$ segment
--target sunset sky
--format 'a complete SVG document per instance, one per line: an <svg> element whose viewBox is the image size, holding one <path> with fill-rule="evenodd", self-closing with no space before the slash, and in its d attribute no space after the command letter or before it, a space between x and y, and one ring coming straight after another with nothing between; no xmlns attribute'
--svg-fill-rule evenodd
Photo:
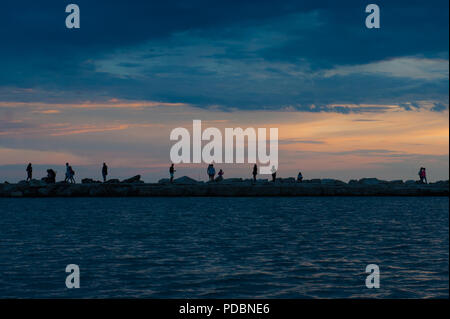
<svg viewBox="0 0 450 319"><path fill-rule="evenodd" d="M381 9L381 29L366 29L366 1L121 1L74 1L68 3L51 1L3 1L0 13L0 182L26 179L26 163L33 162L35 178L43 177L47 168L57 168L57 179L63 179L64 162L70 162L76 172L76 178L93 177L100 180L102 162L108 162L111 179L141 174L144 180L153 182L168 175L171 130L177 127L192 129L192 120L201 119L204 127L216 127L222 130L228 127L276 127L279 131L279 177L295 176L301 169L305 178L337 178L343 180L366 177L389 179L416 179L419 166L426 166L430 181L449 179L449 32L448 1L375 1ZM81 28L69 30L65 26L65 5L77 3L81 11ZM206 180L205 165L179 164L176 174ZM227 177L250 177L251 165L218 164Z"/></svg>

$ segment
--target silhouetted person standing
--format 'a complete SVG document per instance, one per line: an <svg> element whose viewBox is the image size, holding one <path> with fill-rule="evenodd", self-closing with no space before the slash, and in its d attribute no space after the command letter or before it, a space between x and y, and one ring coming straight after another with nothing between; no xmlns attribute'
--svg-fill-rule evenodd
<svg viewBox="0 0 450 319"><path fill-rule="evenodd" d="M272 181L275 182L276 180L276 171L275 166L272 166L272 170L271 168L272 174Z"/></svg>
<svg viewBox="0 0 450 319"><path fill-rule="evenodd" d="M253 175L253 181L256 182L256 178L257 174L258 171L257 166L258 165L254 164L252 175Z"/></svg>
<svg viewBox="0 0 450 319"><path fill-rule="evenodd" d="M106 178L108 174L108 165L107 167L106 163L103 163L102 169L102 173L103 181L106 182Z"/></svg>
<svg viewBox="0 0 450 319"><path fill-rule="evenodd" d="M214 167L213 164L209 164L208 168L207 169L207 173L209 177L209 181L214 181L214 179L216 172Z"/></svg>
<svg viewBox="0 0 450 319"><path fill-rule="evenodd" d="M66 166L65 179L64 181L67 182L70 180L70 168L69 163L66 163L65 166Z"/></svg>
<svg viewBox="0 0 450 319"><path fill-rule="evenodd" d="M32 165L33 164L29 163L26 169L27 175L27 181L32 180Z"/></svg>
<svg viewBox="0 0 450 319"><path fill-rule="evenodd" d="M301 183L303 179L303 176L301 172L298 173L297 182L300 182Z"/></svg>
<svg viewBox="0 0 450 319"><path fill-rule="evenodd" d="M174 176L174 172L176 171L174 168L174 164L172 163L169 169L170 179L170 183L173 183Z"/></svg>

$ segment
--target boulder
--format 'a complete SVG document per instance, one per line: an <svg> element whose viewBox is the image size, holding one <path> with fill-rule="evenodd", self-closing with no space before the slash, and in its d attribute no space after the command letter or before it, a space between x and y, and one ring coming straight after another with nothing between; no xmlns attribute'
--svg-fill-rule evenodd
<svg viewBox="0 0 450 319"><path fill-rule="evenodd" d="M241 182L244 180L241 178L226 178L228 179L224 179L223 182L226 183L234 183Z"/></svg>
<svg viewBox="0 0 450 319"><path fill-rule="evenodd" d="M24 195L22 191L14 191L10 193L10 196L13 197L23 197L23 195Z"/></svg>
<svg viewBox="0 0 450 319"><path fill-rule="evenodd" d="M178 184L187 185L193 185L198 183L199 182L187 176L183 176L183 177L178 178L174 180L174 183Z"/></svg>
<svg viewBox="0 0 450 319"><path fill-rule="evenodd" d="M380 179L374 178L363 178L359 180L359 183L365 185L377 185L381 184L382 181L378 180Z"/></svg>
<svg viewBox="0 0 450 319"><path fill-rule="evenodd" d="M282 178L276 179L283 183L294 183L296 182L295 178L291 177L287 178Z"/></svg>
<svg viewBox="0 0 450 319"><path fill-rule="evenodd" d="M339 180L333 179L321 179L321 184L324 185L336 185L334 186L342 185L346 185L346 183Z"/></svg>
<svg viewBox="0 0 450 319"><path fill-rule="evenodd" d="M166 184L170 183L170 180L168 178L165 178L161 179L157 182L160 184Z"/></svg>
<svg viewBox="0 0 450 319"><path fill-rule="evenodd" d="M140 180L141 176L139 175L135 175L137 176L134 176L130 178L126 179L120 182L123 183L139 183L142 181Z"/></svg>
<svg viewBox="0 0 450 319"><path fill-rule="evenodd" d="M112 179L108 180L104 183L111 184L115 184L120 183L120 180L118 179Z"/></svg>
<svg viewBox="0 0 450 319"><path fill-rule="evenodd" d="M29 184L30 186L35 187L43 187L47 185L47 183L41 180L36 180L34 179L29 182Z"/></svg>
<svg viewBox="0 0 450 319"><path fill-rule="evenodd" d="M403 185L403 180L393 180L391 181L387 182L391 185Z"/></svg>
<svg viewBox="0 0 450 319"><path fill-rule="evenodd" d="M99 181L97 181L90 178L85 178L81 180L82 184L89 184L102 183Z"/></svg>

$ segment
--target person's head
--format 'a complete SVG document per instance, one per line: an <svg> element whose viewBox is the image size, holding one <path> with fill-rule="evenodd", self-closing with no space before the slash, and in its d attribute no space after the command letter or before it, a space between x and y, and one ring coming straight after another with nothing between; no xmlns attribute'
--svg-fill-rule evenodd
<svg viewBox="0 0 450 319"><path fill-rule="evenodd" d="M172 162L171 167L174 167L174 163L173 164Z"/></svg>
<svg viewBox="0 0 450 319"><path fill-rule="evenodd" d="M69 163L64 164L67 166L69 166Z"/></svg>

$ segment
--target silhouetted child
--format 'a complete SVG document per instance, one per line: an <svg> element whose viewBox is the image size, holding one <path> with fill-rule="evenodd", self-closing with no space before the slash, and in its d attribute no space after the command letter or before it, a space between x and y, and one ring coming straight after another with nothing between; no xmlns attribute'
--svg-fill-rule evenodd
<svg viewBox="0 0 450 319"><path fill-rule="evenodd" d="M303 177L301 172L298 173L297 182L300 182L301 183L303 179Z"/></svg>
<svg viewBox="0 0 450 319"><path fill-rule="evenodd" d="M32 180L32 165L33 164L29 163L26 169L27 175L27 181Z"/></svg>
<svg viewBox="0 0 450 319"><path fill-rule="evenodd" d="M272 174L272 181L275 182L276 180L276 171L275 166L272 166L272 170L271 168Z"/></svg>
<svg viewBox="0 0 450 319"><path fill-rule="evenodd" d="M224 173L222 169L220 169L218 173L218 178L217 176L216 181L222 181L223 179L223 177Z"/></svg>

